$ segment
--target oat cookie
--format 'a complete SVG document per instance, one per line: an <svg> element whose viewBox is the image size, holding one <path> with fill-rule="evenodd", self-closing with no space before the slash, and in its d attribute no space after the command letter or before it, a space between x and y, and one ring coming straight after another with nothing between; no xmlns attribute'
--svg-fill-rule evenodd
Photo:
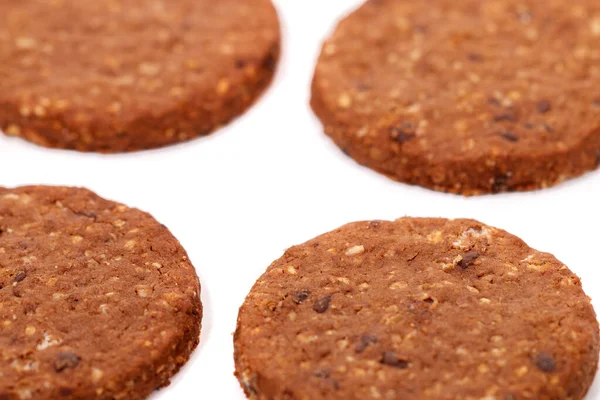
<svg viewBox="0 0 600 400"><path fill-rule="evenodd" d="M119 152L155 148L205 135L239 115L251 104L270 82L279 56L280 35L278 18L270 0L103 0L87 1L65 0L8 0L0 3L0 127L8 135L18 136L43 146L84 151Z"/></svg>
<svg viewBox="0 0 600 400"><path fill-rule="evenodd" d="M167 229L146 213L101 198L86 189L36 186L13 189L0 188L0 400L105 399L143 399L156 389L169 384L170 379L187 360L198 343L202 313L198 278L183 248Z"/></svg>
<svg viewBox="0 0 600 400"><path fill-rule="evenodd" d="M353 223L292 248L271 265L255 285L240 310L235 341L236 374L249 398L255 400L342 400L394 399L411 400L579 400L586 394L596 371L599 345L598 326L594 311L576 276L552 255L534 250L510 233L469 220L420 219L404 218L394 222L380 221Z"/></svg>
<svg viewBox="0 0 600 400"><path fill-rule="evenodd" d="M346 152L357 161L397 180L437 190L469 195L544 188L595 169L600 161L600 2L593 0L460 0L403 1L395 0L371 0L341 23L333 35L325 44L316 69L313 84L312 106L324 125L326 133Z"/></svg>

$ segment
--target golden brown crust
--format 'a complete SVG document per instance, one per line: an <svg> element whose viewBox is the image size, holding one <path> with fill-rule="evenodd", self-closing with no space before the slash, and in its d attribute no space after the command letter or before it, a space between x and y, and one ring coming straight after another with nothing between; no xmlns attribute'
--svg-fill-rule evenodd
<svg viewBox="0 0 600 400"><path fill-rule="evenodd" d="M280 38L278 18L270 0L241 0L159 1L150 6L147 1L137 0L124 2L104 0L91 2L30 0L18 1L0 2L0 77L0 126L6 134L21 137L43 146L99 152L121 152L155 148L205 135L239 115L258 97L271 81L279 55Z"/></svg>
<svg viewBox="0 0 600 400"><path fill-rule="evenodd" d="M289 249L284 256L272 264L254 286L240 310L234 342L236 374L249 398L255 400L350 400L383 399L427 400L519 400L529 398L540 400L579 400L585 395L596 372L599 346L598 325L594 311L576 276L552 255L533 250L515 236L472 220L422 219L404 218L394 222L378 221L353 223Z"/></svg>
<svg viewBox="0 0 600 400"><path fill-rule="evenodd" d="M167 229L147 214L101 198L86 189L35 186L12 189L0 188L0 378L0 400L99 399L144 399L156 389L165 385L187 360L198 343L202 316L198 278L183 248Z"/></svg>
<svg viewBox="0 0 600 400"><path fill-rule="evenodd" d="M468 195L545 188L597 168L600 158L600 71L597 66L600 44L600 3L588 0L562 1L451 0L419 1L371 0L341 23L325 44L316 69L312 89L312 107L324 124L326 133L346 152L360 163L401 181L437 190Z"/></svg>

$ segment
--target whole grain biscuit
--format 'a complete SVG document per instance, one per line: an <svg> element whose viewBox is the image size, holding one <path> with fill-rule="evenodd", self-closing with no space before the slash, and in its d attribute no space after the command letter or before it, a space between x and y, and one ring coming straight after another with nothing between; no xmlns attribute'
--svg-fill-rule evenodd
<svg viewBox="0 0 600 400"><path fill-rule="evenodd" d="M189 358L199 340L202 311L198 278L183 248L167 229L148 214L101 198L86 189L36 186L13 189L0 188L0 400L105 399L144 399L156 389L169 384L169 380Z"/></svg>
<svg viewBox="0 0 600 400"><path fill-rule="evenodd" d="M251 104L270 82L279 56L280 36L278 18L270 0L104 0L86 1L64 0L11 0L0 2L0 127L8 135L19 136L42 146L100 152L121 152L155 148L205 135L239 115Z"/></svg>
<svg viewBox="0 0 600 400"><path fill-rule="evenodd" d="M396 180L437 190L469 195L544 188L595 169L600 162L600 2L593 0L460 0L403 1L395 0L371 0L342 22L324 46L316 68L312 90L312 107L323 123L327 134L355 160Z"/></svg>
<svg viewBox="0 0 600 400"><path fill-rule="evenodd" d="M596 372L599 346L598 327L594 311L576 276L552 255L534 250L516 237L504 231L470 220L420 219L404 218L394 222L378 221L353 223L292 248L270 266L254 286L240 310L234 342L236 373L247 396L254 400L358 400L381 399L423 400L579 400L585 395Z"/></svg>

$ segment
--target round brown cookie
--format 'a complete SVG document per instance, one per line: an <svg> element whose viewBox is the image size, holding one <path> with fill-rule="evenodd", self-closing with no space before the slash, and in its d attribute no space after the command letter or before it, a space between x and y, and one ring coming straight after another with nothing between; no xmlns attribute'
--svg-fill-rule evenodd
<svg viewBox="0 0 600 400"><path fill-rule="evenodd" d="M600 160L600 2L593 0L460 0L403 1L393 0L370 0L364 6L344 20L324 46L314 75L312 106L324 124L326 133L346 152L357 161L397 180L438 190L468 195L544 188L596 168Z"/></svg>
<svg viewBox="0 0 600 400"><path fill-rule="evenodd" d="M198 278L183 248L167 229L146 213L103 199L85 189L54 187L25 187L16 189L0 189L0 400L107 399L143 399L156 389L169 384L170 379L187 360L198 343L202 313Z"/></svg>
<svg viewBox="0 0 600 400"><path fill-rule="evenodd" d="M598 326L594 311L577 278L569 269L549 254L536 251L515 236L472 220L419 219L406 218L391 222L379 221L352 223L288 250L283 257L273 263L255 285L240 310L235 340L236 374L249 398L256 400L364 400L373 399L436 400L579 400L587 392L596 371L599 345Z"/></svg>
<svg viewBox="0 0 600 400"><path fill-rule="evenodd" d="M12 0L0 2L0 87L0 126L7 135L19 136L43 146L99 152L120 152L155 148L205 135L242 113L266 87L272 78L279 54L280 36L278 18L270 0L107 0L85 1L59 0Z"/></svg>

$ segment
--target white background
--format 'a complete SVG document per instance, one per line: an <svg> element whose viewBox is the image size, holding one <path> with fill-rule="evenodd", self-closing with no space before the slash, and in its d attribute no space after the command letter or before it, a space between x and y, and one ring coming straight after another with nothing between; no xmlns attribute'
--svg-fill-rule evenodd
<svg viewBox="0 0 600 400"><path fill-rule="evenodd" d="M19 140L0 137L0 184L9 187L27 184L50 184L88 187L102 196L149 212L168 227L188 251L201 279L205 312L201 343L190 362L168 388L157 393L152 400L222 399L243 400L244 396L234 376L232 334L235 329L237 311L254 282L272 261L281 256L285 249L351 221L370 219L393 219L404 216L470 217L507 230L519 236L535 248L553 253L582 278L586 292L600 304L598 241L600 186L600 170L544 191L468 198L435 192L394 182L354 163L340 152L322 132L322 128L308 106L313 68L323 40L339 18L359 4L361 0L332 1L314 0L278 0L277 4L284 29L284 54L274 85L252 110L229 126L208 137L164 149L131 154L105 156L44 149ZM600 399L600 385L598 381L586 400Z"/></svg>

